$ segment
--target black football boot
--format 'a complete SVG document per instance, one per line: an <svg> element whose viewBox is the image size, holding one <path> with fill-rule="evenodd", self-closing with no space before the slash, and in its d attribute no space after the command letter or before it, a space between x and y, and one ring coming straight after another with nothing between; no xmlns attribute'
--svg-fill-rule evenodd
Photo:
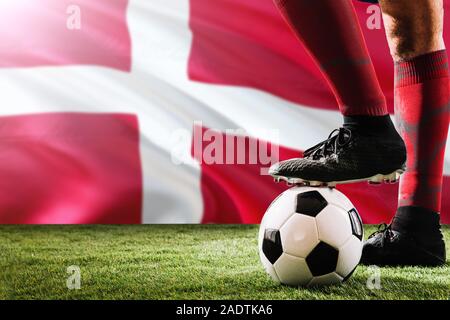
<svg viewBox="0 0 450 320"><path fill-rule="evenodd" d="M382 224L380 229L372 234L364 244L362 254L361 263L366 265L389 266L440 266L446 263L446 254L445 243L440 228L438 214L427 209L411 206L399 207L391 225Z"/></svg>
<svg viewBox="0 0 450 320"><path fill-rule="evenodd" d="M284 180L290 184L301 184L313 186L328 186L332 187L337 184L367 181L377 184L384 182L392 183L397 182L400 176L404 171L406 159L406 148L402 139L396 130L389 116L376 116L378 117L367 116L345 117L344 127L334 130L326 140L305 151L303 158L296 158L280 162L272 166L269 170L269 174L273 176L276 181Z"/></svg>

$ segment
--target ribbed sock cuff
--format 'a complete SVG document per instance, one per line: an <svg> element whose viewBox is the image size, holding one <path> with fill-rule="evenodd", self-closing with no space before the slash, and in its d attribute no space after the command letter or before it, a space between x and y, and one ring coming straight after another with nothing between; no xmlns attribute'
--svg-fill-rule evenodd
<svg viewBox="0 0 450 320"><path fill-rule="evenodd" d="M424 81L442 78L449 77L447 50L441 50L416 57L409 60L401 61L395 63L395 87L402 87L425 82Z"/></svg>
<svg viewBox="0 0 450 320"><path fill-rule="evenodd" d="M377 134L385 135L387 131L392 133L396 132L395 127L389 115L379 116L363 116L357 115L359 116L344 116L344 126L351 129L355 129L362 132L369 132Z"/></svg>
<svg viewBox="0 0 450 320"><path fill-rule="evenodd" d="M392 228L400 232L411 234L432 234L438 232L440 229L440 217L438 213L423 207L415 206L402 206L404 207L399 207L392 221Z"/></svg>

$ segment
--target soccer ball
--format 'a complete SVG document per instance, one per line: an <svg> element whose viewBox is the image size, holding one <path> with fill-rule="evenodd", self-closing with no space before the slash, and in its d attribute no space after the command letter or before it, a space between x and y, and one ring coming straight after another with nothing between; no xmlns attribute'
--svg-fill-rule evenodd
<svg viewBox="0 0 450 320"><path fill-rule="evenodd" d="M268 274L277 282L294 286L315 286L339 283L350 277L360 261L362 250L363 228L360 216L348 198L336 189L324 188L295 187L286 191L277 197L268 208L261 223L259 233L259 247L260 259Z"/></svg>

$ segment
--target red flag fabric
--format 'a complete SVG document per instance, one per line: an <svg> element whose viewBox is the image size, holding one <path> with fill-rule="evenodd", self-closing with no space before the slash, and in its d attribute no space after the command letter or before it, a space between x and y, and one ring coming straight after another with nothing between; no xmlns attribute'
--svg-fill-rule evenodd
<svg viewBox="0 0 450 320"><path fill-rule="evenodd" d="M128 0L93 1L89 0L55 0L15 0L13 1L3 1L0 5L0 67L11 67L9 68L82 64L87 65L99 65L129 71L131 66L131 42L126 20Z"/></svg>
<svg viewBox="0 0 450 320"><path fill-rule="evenodd" d="M0 221L5 224L35 223L42 224L102 223L140 223L141 219L142 185L139 152L139 130L136 116L124 114L104 114L52 113L48 114L2 117L0 121L0 191Z"/></svg>

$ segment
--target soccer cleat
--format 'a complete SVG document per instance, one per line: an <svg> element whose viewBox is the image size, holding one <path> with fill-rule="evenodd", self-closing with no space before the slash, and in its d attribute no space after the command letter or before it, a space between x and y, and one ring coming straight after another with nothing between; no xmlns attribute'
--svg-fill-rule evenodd
<svg viewBox="0 0 450 320"><path fill-rule="evenodd" d="M269 173L278 181L283 180L291 184L301 184L315 186L328 186L332 187L338 184L366 181L375 184L380 184L384 182L391 183L397 182L405 169L406 155L406 150L404 142L395 130L382 134L374 134L344 127L333 131L326 140L309 149L304 152L304 158L296 158L280 162L274 165L269 169Z"/></svg>
<svg viewBox="0 0 450 320"><path fill-rule="evenodd" d="M361 260L361 263L365 265L390 266L439 266L445 264L446 258L445 242L443 240L441 231L438 237L425 241L418 241L415 237L393 230L390 225L383 224L379 226L379 230L372 234L364 244Z"/></svg>

